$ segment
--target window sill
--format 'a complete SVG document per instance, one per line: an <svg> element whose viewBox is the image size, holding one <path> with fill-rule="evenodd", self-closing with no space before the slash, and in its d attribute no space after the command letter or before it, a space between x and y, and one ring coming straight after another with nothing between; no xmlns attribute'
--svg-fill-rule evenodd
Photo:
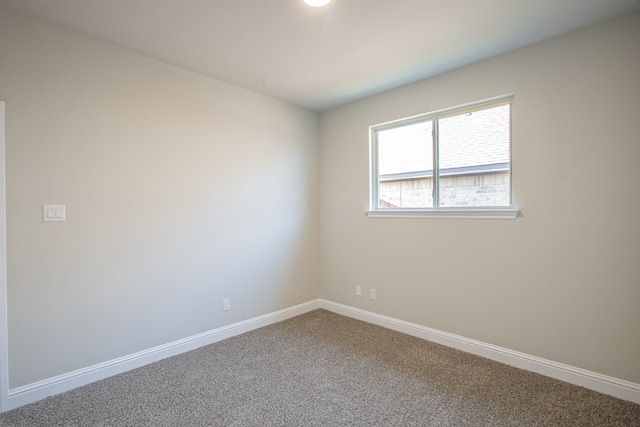
<svg viewBox="0 0 640 427"><path fill-rule="evenodd" d="M502 219L513 220L520 214L518 209L500 208L498 209L397 209L369 210L365 211L365 215L372 218L430 218L453 219Z"/></svg>

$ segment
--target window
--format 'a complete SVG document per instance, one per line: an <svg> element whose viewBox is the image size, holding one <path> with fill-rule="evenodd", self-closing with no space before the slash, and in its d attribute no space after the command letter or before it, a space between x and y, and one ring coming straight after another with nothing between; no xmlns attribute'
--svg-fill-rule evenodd
<svg viewBox="0 0 640 427"><path fill-rule="evenodd" d="M371 127L371 192L369 216L479 217L484 218L515 218L518 212L512 208L511 175L511 114L513 97L509 96L417 116Z"/></svg>

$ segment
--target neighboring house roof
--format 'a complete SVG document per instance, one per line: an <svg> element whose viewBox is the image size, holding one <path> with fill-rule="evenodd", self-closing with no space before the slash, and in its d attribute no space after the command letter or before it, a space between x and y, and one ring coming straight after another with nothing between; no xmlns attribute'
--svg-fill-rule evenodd
<svg viewBox="0 0 640 427"><path fill-rule="evenodd" d="M509 104L439 119L440 151L439 161L441 173L448 169L475 168L494 165L508 168L510 153ZM429 175L433 168L432 151L432 122L429 120L395 128L378 131L379 175L413 174L419 172Z"/></svg>

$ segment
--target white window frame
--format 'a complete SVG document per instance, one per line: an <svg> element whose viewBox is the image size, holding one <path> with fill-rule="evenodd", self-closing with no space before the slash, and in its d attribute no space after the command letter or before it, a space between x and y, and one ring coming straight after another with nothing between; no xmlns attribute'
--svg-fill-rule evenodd
<svg viewBox="0 0 640 427"><path fill-rule="evenodd" d="M370 141L369 145L370 151L370 193L369 208L366 212L367 217L382 218L452 218L475 219L515 219L520 211L513 206L513 142L513 116L514 94L509 94L493 98L415 116L374 125L369 128ZM509 175L510 199L510 206L500 207L464 207L454 208L450 207L414 208L382 208L378 207L379 193L378 150L377 132L381 130L385 130L425 121L444 118L506 104L510 104L510 143L509 158L510 171ZM439 187L439 181L436 173L438 160L437 143L434 141L434 181L433 185L434 191L434 203L437 203Z"/></svg>

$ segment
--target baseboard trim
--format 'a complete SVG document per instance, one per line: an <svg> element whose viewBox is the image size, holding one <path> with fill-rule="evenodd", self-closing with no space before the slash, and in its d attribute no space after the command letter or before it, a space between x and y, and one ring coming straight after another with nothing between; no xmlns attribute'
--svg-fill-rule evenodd
<svg viewBox="0 0 640 427"><path fill-rule="evenodd" d="M635 383L608 376L512 350L423 326L348 306L321 299L319 303L320 308L342 315L401 332L496 361L600 392L618 398L640 404L640 384Z"/></svg>
<svg viewBox="0 0 640 427"><path fill-rule="evenodd" d="M229 325L129 355L91 366L31 384L8 390L8 410L29 404L53 395L59 394L96 381L103 379L170 357L186 352L278 322L312 311L319 308L320 300L314 300L305 303Z"/></svg>
<svg viewBox="0 0 640 427"><path fill-rule="evenodd" d="M329 311L407 334L526 370L534 372L597 391L618 398L640 404L640 384L630 382L497 346L356 308L322 299L318 299L202 333L143 351L13 389L9 390L7 411L58 394L170 357L189 351L321 308Z"/></svg>

